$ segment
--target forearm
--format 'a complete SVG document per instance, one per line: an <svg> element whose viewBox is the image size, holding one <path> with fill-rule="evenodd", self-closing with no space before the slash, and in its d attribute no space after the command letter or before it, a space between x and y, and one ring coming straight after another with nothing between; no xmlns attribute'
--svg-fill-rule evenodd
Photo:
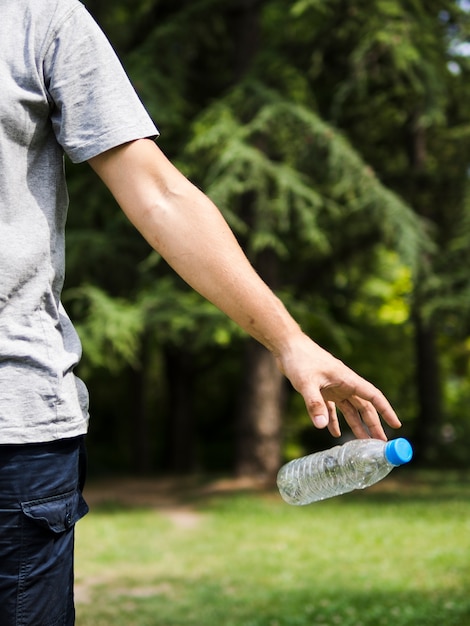
<svg viewBox="0 0 470 626"><path fill-rule="evenodd" d="M223 311L241 327L276 355L283 351L283 344L289 342L301 331L281 302L264 283L250 264L220 212L208 198L167 161L160 151L155 151L152 142L138 142L120 149L122 156L110 153L90 162L113 193L126 215L151 245L188 284ZM137 164L135 170L127 167L129 160ZM154 164L152 168L148 168L149 158ZM141 159L146 162L137 163Z"/></svg>
<svg viewBox="0 0 470 626"><path fill-rule="evenodd" d="M150 244L188 284L225 313L241 327L275 354L279 353L282 341L288 341L291 335L301 331L281 302L264 283L246 258L233 234L210 200L193 187L181 195L172 193L168 200L168 205L163 211L161 205L144 220L135 224Z"/></svg>

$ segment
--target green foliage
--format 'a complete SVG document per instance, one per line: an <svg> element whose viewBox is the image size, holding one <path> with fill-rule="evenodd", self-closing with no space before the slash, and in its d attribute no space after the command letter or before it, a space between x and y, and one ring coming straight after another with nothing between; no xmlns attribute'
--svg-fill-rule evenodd
<svg viewBox="0 0 470 626"><path fill-rule="evenodd" d="M435 243L434 248L421 255L414 278L411 305L426 327L433 327L440 348L438 360L444 374L445 405L440 417L442 429L434 425L432 435L440 442L442 434L454 420L460 425L461 409L457 411L455 401L458 388L464 403L466 382L457 372L461 369L463 350L462 345L469 333L468 296L468 165L470 156L466 130L468 122L468 55L463 53L461 43L468 40L469 18L468 7L458 2L405 2L389 0L346 4L339 1L328 3L328 10L308 1L296 4L298 16L303 22L297 34L307 42L309 28L315 23L315 41L320 52L311 54L307 67L322 115L344 131L366 160L373 165L381 180L407 202L423 220L427 231ZM458 425L453 448L456 456L462 457L468 440ZM427 411L420 410L424 421L428 418ZM416 375L410 370L410 385Z"/></svg>
<svg viewBox="0 0 470 626"><path fill-rule="evenodd" d="M153 330L157 343L168 343L174 346L189 346L192 352L202 352L212 346L225 347L231 343L234 338L243 336L243 331L211 304L194 291L181 287L181 281L172 276L167 276L157 282L155 286L141 293L138 305L145 315L147 326Z"/></svg>
<svg viewBox="0 0 470 626"><path fill-rule="evenodd" d="M408 424L418 412L414 381L413 336L407 313L418 305L425 320L437 328L446 399L445 425L465 414L468 394L470 314L468 177L470 117L468 113L470 60L461 50L470 33L470 19L464 3L414 0L328 0L268 0L262 3L227 3L220 0L150 1L119 0L111 5L94 0L87 3L102 23L122 57L133 82L162 132L160 144L179 166L218 203L255 264L268 250L280 295L308 332L385 390ZM70 168L72 208L69 221L67 290L64 297L81 332L85 348L84 373L92 383L106 367L129 384L127 364L137 371L142 365L142 348L151 349L154 364L167 347L188 351L197 362L213 349L224 348L224 365L229 371L240 369L235 352L241 336L235 326L178 280L127 224L108 194L81 168ZM460 417L451 447L463 459L467 453L466 418ZM292 401L285 421L298 436L305 419L304 409ZM207 420L213 406L219 406L213 389L200 408ZM210 366L200 390L211 388Z"/></svg>
<svg viewBox="0 0 470 626"><path fill-rule="evenodd" d="M466 195L465 203L457 215L452 231L452 237L447 246L440 250L436 262L437 272L426 286L426 302L424 306L425 315L429 318L437 318L442 319L442 315L450 315L456 327L465 332L468 328L468 322L470 318L470 274L468 270L468 262L470 258L470 209L469 204L470 196Z"/></svg>
<svg viewBox="0 0 470 626"><path fill-rule="evenodd" d="M148 341L150 336L156 344L169 344L182 347L190 345L193 352L206 349L211 345L223 347L229 345L235 336L242 336L242 331L217 309L192 290L182 289L175 284L175 277L168 276L161 279L150 289L142 290L136 300L112 297L100 288L90 285L68 290L66 294L66 303L77 320L77 328L84 347L85 357L84 362L90 367L105 368L116 374L127 366L140 367L139 359L143 340Z"/></svg>
<svg viewBox="0 0 470 626"><path fill-rule="evenodd" d="M413 285L411 273L409 267L400 263L395 254L383 250L378 256L377 261L379 270L377 275L365 280L359 277L356 299L351 305L353 315L361 318L368 317L378 324L386 326L390 324L397 325L404 324L410 317L410 303L412 295Z"/></svg>
<svg viewBox="0 0 470 626"><path fill-rule="evenodd" d="M414 267L417 256L427 242L418 218L402 200L381 184L371 169L343 136L311 110L253 82L239 84L225 99L218 101L204 113L195 125L194 138L187 148L190 175L196 178L226 214L233 227L248 238L250 249L255 252L271 246L281 257L294 254L297 249L297 239L312 246L312 256L333 253L330 231L341 228L344 221L352 216L358 225L375 231L389 245L397 249L406 263ZM243 223L244 206L249 196L251 209L248 223ZM286 234L291 245L285 248Z"/></svg>
<svg viewBox="0 0 470 626"><path fill-rule="evenodd" d="M77 328L86 353L86 362L95 367L104 367L113 372L119 371L124 365L130 364L136 366L138 363L140 338L144 325L144 316L142 308L136 303L132 303L121 298L112 297L96 286L89 285L68 290L66 294L66 301L78 320Z"/></svg>

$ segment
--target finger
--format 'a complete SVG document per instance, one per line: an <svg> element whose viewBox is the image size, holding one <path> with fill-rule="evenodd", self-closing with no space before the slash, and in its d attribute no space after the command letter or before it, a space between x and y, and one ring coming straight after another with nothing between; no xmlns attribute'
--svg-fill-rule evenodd
<svg viewBox="0 0 470 626"><path fill-rule="evenodd" d="M351 405L356 408L360 415L363 424L370 436L374 438L386 441L387 437L384 431L378 414L375 408L371 403L362 401L362 399L353 397L350 401Z"/></svg>
<svg viewBox="0 0 470 626"><path fill-rule="evenodd" d="M364 381L368 388L368 390L361 393L356 390L356 395L361 397L369 402L382 417L387 424L393 428L400 428L402 425L397 415L392 407L381 391L379 390L371 384Z"/></svg>
<svg viewBox="0 0 470 626"><path fill-rule="evenodd" d="M365 427L359 410L348 400L344 400L337 404L337 405L356 438L361 439L370 438L370 434Z"/></svg>
<svg viewBox="0 0 470 626"><path fill-rule="evenodd" d="M363 422L367 428L369 432L371 437L382 440L386 441L387 437L385 433L376 409L369 403L359 409Z"/></svg>
<svg viewBox="0 0 470 626"><path fill-rule="evenodd" d="M338 416L335 403L330 401L326 403L328 408L329 416L328 430L333 437L341 437L341 431Z"/></svg>

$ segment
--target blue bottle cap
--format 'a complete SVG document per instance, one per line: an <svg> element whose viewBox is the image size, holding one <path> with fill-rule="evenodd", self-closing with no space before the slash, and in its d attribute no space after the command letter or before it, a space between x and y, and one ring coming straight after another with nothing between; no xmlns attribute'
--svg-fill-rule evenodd
<svg viewBox="0 0 470 626"><path fill-rule="evenodd" d="M406 438L398 438L388 442L385 447L385 456L388 462L395 466L399 466L408 463L412 459L413 451L411 444Z"/></svg>

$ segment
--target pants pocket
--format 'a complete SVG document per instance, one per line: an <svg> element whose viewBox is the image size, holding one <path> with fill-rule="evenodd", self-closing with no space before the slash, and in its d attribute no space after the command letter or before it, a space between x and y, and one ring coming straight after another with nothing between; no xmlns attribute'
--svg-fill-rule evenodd
<svg viewBox="0 0 470 626"><path fill-rule="evenodd" d="M46 498L21 503L22 510L26 517L32 520L39 526L49 530L55 533L63 533L69 529L82 517L88 512L88 507L78 489L70 492L63 494Z"/></svg>
<svg viewBox="0 0 470 626"><path fill-rule="evenodd" d="M74 527L77 521L87 513L88 508L81 494L77 489L63 494L21 503L22 516L21 531L21 560L18 585L17 626L70 626L74 625L73 574Z"/></svg>

